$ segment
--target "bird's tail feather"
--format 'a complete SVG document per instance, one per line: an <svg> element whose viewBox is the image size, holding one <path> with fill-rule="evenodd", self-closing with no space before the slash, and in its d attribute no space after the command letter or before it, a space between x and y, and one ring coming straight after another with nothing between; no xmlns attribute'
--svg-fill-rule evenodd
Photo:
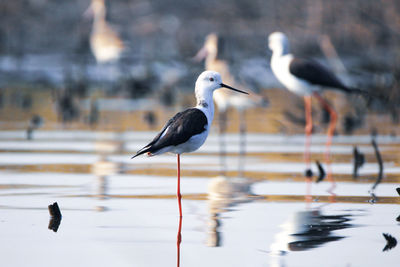
<svg viewBox="0 0 400 267"><path fill-rule="evenodd" d="M145 153L150 152L150 147L145 147L141 149L133 156L130 158L132 159L136 157Z"/></svg>

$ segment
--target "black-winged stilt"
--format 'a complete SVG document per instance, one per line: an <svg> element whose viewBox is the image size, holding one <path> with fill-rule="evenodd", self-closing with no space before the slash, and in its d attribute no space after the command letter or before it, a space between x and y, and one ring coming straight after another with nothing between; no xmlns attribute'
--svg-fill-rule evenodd
<svg viewBox="0 0 400 267"><path fill-rule="evenodd" d="M98 63L103 63L110 62L118 60L120 56L124 49L124 45L122 41L115 30L107 23L106 18L106 8L104 0L92 0L91 4L85 14L92 13L94 18L93 22L93 26L90 37L90 44L91 50L95 58Z"/></svg>
<svg viewBox="0 0 400 267"><path fill-rule="evenodd" d="M245 113L247 109L259 106L267 106L268 102L266 98L252 92L251 96L249 97L234 93L227 90L219 90L214 93L213 98L217 106L219 113L219 125L221 137L220 148L221 164L224 170L225 164L223 156L225 155L224 143L222 135L226 130L226 113L229 108L233 108L237 110L239 114L240 144L240 154L242 157L245 153L245 136L246 128ZM237 82L237 81L230 71L229 65L227 61L218 58L219 39L217 33L212 33L207 35L203 46L198 52L194 58L197 61L205 59L205 69L219 72L224 81L235 87L245 88L246 87ZM243 176L243 165L244 159L240 157L239 164L239 176ZM251 91L250 89L246 88L247 91Z"/></svg>
<svg viewBox="0 0 400 267"><path fill-rule="evenodd" d="M180 218L182 215L180 185L180 154L192 152L200 148L207 138L213 118L214 114L213 94L215 90L224 87L242 93L249 94L245 92L231 87L222 83L221 75L217 72L211 71L204 71L198 78L195 85L195 93L197 101L197 105L178 113L168 121L156 137L148 144L137 152L132 158L134 158L142 154L146 153L151 156L169 152L177 154L177 194Z"/></svg>
<svg viewBox="0 0 400 267"><path fill-rule="evenodd" d="M330 114L330 124L328 130L328 138L326 144L325 160L328 165L330 162L330 149L337 119L337 114L333 108L321 97L320 93L326 88L338 89L347 93L366 93L358 89L351 88L342 83L332 72L322 65L315 61L306 59L295 58L289 51L289 42L287 36L280 32L275 32L269 35L269 47L272 51L271 66L273 72L277 78L287 89L296 94L304 97L306 118L306 124L305 128L306 136L305 154L304 155L307 168L306 175L311 177L310 164L310 154L309 149L312 130L311 96L314 96Z"/></svg>

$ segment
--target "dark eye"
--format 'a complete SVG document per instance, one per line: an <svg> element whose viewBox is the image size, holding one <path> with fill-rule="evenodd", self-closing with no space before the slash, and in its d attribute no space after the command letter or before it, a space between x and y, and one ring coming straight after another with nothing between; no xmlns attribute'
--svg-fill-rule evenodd
<svg viewBox="0 0 400 267"><path fill-rule="evenodd" d="M210 76L209 81L213 82L214 80L215 79L211 77Z"/></svg>

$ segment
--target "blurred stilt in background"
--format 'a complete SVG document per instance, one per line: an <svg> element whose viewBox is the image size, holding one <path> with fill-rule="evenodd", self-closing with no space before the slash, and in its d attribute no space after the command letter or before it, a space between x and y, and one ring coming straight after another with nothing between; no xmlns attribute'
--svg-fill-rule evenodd
<svg viewBox="0 0 400 267"><path fill-rule="evenodd" d="M29 124L27 130L27 138L28 140L32 140L32 135L34 131L42 126L44 122L43 118L39 115L35 114L36 115L33 115L29 122Z"/></svg>
<svg viewBox="0 0 400 267"><path fill-rule="evenodd" d="M227 90L220 90L215 92L213 98L217 106L219 112L220 142L221 174L224 174L226 170L226 163L224 157L226 156L224 134L226 130L228 117L226 114L229 108L233 108L238 111L240 120L240 134L239 153L242 157L239 157L239 175L244 175L244 161L240 160L244 158L246 148L245 143L246 125L245 110L250 108L259 107L266 107L268 104L268 100L260 95L257 94L243 85L237 82L237 81L232 74L227 61L223 60L218 57L219 48L221 47L217 33L212 33L206 36L203 47L198 52L194 58L197 62L205 59L205 69L219 72L223 80L235 87L242 88L246 88L246 90L251 92L250 97L233 93Z"/></svg>
<svg viewBox="0 0 400 267"><path fill-rule="evenodd" d="M96 80L100 81L104 78L103 75L112 80L112 84L107 91L118 91L117 89L124 86L128 79L122 79L122 74L126 72L121 69L123 66L120 61L120 57L125 49L124 43L115 29L107 22L106 17L107 10L105 0L92 0L90 5L84 14L86 17L93 16L93 23L89 41L91 51L97 63L96 72ZM118 81L122 84L117 83Z"/></svg>
<svg viewBox="0 0 400 267"><path fill-rule="evenodd" d="M106 18L106 8L104 0L92 0L91 4L85 14L93 14L93 27L90 36L90 47L93 54L95 58L98 63L104 63L111 62L115 61L119 59L124 49L124 45L122 41L115 30L107 23Z"/></svg>
<svg viewBox="0 0 400 267"><path fill-rule="evenodd" d="M331 159L330 158L330 148L335 130L337 118L337 113L326 100L322 98L320 94L327 88L336 89L346 93L355 93L364 94L366 93L356 88L351 88L345 85L329 70L317 62L310 60L295 58L289 51L289 42L287 36L280 32L275 32L269 35L269 47L273 53L271 60L271 67L275 75L278 79L287 89L296 94L304 97L306 118L306 125L305 130L306 134L305 151L304 155L306 166L306 177L313 176L310 167L311 161L309 149L311 141L312 128L311 101L311 96L314 96L329 114L330 121L327 136L326 148L324 156L325 162L328 166L328 170L327 175L332 184L331 192L334 188L334 182L330 168Z"/></svg>

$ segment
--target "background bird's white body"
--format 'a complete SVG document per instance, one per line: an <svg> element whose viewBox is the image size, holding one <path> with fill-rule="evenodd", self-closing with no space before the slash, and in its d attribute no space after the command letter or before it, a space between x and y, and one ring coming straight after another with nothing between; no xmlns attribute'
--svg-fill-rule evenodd
<svg viewBox="0 0 400 267"><path fill-rule="evenodd" d="M95 58L98 63L104 63L118 60L120 57L124 49L124 45L122 41L119 37L115 30L108 24L105 18L106 14L106 8L104 0L92 0L91 5L88 10L92 11L94 18L92 31L90 37L90 44L91 50Z"/></svg>
<svg viewBox="0 0 400 267"><path fill-rule="evenodd" d="M296 77L289 72L289 66L294 57L292 54L286 54L282 55L274 53L271 60L271 67L274 74L279 81L290 91L300 96L306 96L311 95L314 91L318 91L319 87L318 86L314 86L307 82Z"/></svg>

